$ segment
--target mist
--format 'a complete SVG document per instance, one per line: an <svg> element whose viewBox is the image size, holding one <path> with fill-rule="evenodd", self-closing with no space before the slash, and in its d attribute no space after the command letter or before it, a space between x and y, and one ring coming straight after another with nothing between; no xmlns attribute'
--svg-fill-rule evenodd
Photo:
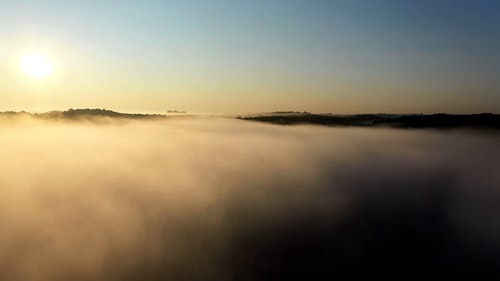
<svg viewBox="0 0 500 281"><path fill-rule="evenodd" d="M500 278L500 133L458 130L453 131L315 127L311 126L279 126L222 118L183 118L167 120L84 122L39 121L31 119L0 120L0 280L251 280L324 279L370 277L388 280L443 277L460 279L493 280Z"/></svg>

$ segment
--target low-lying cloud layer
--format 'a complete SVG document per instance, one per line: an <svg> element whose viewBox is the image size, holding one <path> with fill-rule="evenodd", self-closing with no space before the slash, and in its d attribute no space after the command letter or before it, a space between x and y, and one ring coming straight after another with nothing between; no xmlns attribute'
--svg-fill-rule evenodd
<svg viewBox="0 0 500 281"><path fill-rule="evenodd" d="M496 280L500 275L500 172L500 135L456 131L442 132L414 130L322 128L305 126L283 127L226 119L188 119L174 120L89 123L22 121L0 121L0 280L263 280L356 278L364 276L403 280L415 277Z"/></svg>

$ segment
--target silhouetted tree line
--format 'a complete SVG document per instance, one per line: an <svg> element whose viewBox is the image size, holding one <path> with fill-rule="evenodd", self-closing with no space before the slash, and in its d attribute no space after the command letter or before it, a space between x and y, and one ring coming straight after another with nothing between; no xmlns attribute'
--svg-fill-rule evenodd
<svg viewBox="0 0 500 281"><path fill-rule="evenodd" d="M443 129L464 127L469 128L485 128L500 129L500 114L485 113L468 115L454 115L439 113L441 114L419 115L403 115L381 114L375 114L341 115L319 114L287 115L271 115L247 117L237 117L238 119L264 122L283 125L304 124L310 124L330 126L374 127L379 126L401 128L441 128Z"/></svg>
<svg viewBox="0 0 500 281"><path fill-rule="evenodd" d="M0 117L15 117L30 116L35 118L44 119L68 119L72 120L89 119L106 117L107 118L115 118L138 119L147 119L166 118L166 115L154 114L122 113L104 109L91 109L87 108L85 109L70 109L66 111L52 111L44 113L28 113L24 111L19 112L9 111L0 113Z"/></svg>

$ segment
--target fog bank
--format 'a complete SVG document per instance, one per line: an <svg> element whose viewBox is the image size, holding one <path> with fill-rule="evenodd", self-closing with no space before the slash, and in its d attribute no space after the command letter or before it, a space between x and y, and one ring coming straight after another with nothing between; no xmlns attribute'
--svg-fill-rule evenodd
<svg viewBox="0 0 500 281"><path fill-rule="evenodd" d="M379 277L391 280L444 277L460 279L493 280L500 277L500 134L459 131L444 132L419 130L328 128L305 126L283 127L237 120L193 118L176 120L101 122L56 122L28 120L0 120L0 280L262 280Z"/></svg>

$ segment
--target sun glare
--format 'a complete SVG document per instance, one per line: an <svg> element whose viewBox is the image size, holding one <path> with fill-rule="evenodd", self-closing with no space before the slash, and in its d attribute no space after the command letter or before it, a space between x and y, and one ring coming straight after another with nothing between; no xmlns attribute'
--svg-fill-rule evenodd
<svg viewBox="0 0 500 281"><path fill-rule="evenodd" d="M45 57L41 55L37 54L31 54L22 58L21 63L21 67L27 75L37 78L43 78L48 76L52 73L53 69L51 62Z"/></svg>

